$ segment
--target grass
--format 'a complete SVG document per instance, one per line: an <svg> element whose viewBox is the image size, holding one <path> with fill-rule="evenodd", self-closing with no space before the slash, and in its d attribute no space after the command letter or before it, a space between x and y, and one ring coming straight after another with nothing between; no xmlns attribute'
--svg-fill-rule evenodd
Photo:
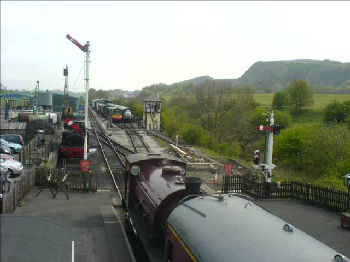
<svg viewBox="0 0 350 262"><path fill-rule="evenodd" d="M309 106L305 108L308 109L312 109L321 110L325 108L327 104L335 100L342 102L348 100L350 100L350 94L313 94L313 98L314 102L312 106ZM274 95L274 94L270 93L272 94L254 94L254 100L258 103L263 107L271 107Z"/></svg>
<svg viewBox="0 0 350 262"><path fill-rule="evenodd" d="M338 94L313 94L313 100L314 102L312 106L308 106L303 109L301 113L295 113L293 107L291 106L286 107L283 111L287 112L287 113L291 114L293 122L291 126L296 125L310 123L322 122L323 118L323 110L327 105L335 100L340 101L338 102L343 102L350 99L350 94L336 95ZM272 102L274 94L254 94L254 99L262 108L270 109Z"/></svg>
<svg viewBox="0 0 350 262"><path fill-rule="evenodd" d="M323 111L319 110L305 109L307 110L304 110L300 113L299 114L295 113L291 110L289 112L292 116L292 120L293 122L291 126L302 124L318 123L323 121L323 116L324 118Z"/></svg>

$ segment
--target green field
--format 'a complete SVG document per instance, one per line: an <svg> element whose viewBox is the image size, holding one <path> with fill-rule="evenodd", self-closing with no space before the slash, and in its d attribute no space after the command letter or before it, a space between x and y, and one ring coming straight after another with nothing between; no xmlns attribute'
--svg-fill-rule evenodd
<svg viewBox="0 0 350 262"><path fill-rule="evenodd" d="M350 100L350 94L336 95L338 94L313 94L314 105L305 108L310 109L324 109L326 105L335 100L339 102L344 102L342 101ZM265 107L269 107L271 106L274 94L254 94L254 100L262 106Z"/></svg>

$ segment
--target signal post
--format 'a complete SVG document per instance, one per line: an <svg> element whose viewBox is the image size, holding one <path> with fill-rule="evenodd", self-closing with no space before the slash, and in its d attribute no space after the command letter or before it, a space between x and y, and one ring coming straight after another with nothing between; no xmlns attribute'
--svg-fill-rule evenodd
<svg viewBox="0 0 350 262"><path fill-rule="evenodd" d="M86 53L85 80L86 87L85 102L85 124L86 130L85 128L84 147L84 163L88 162L87 161L87 146L88 148L87 141L87 137L88 111L88 101L89 81L89 66L90 44L88 40L85 45L82 45L76 40L68 34L67 33L66 38L74 44L82 51Z"/></svg>
<svg viewBox="0 0 350 262"><path fill-rule="evenodd" d="M265 152L264 163L260 165L260 151L256 150L254 153L254 160L253 169L261 170L264 175L265 179L265 185L266 193L269 194L270 190L269 190L272 177L272 172L275 166L272 162L273 146L273 135L279 135L280 131L280 125L275 125L274 120L274 114L272 110L271 114L267 113L265 114L266 120L266 126L259 125L255 128L260 131L265 131L266 138L265 145Z"/></svg>

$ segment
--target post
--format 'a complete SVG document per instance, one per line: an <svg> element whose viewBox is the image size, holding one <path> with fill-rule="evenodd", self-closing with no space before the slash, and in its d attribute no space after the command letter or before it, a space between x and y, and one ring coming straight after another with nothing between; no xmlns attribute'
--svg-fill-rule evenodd
<svg viewBox="0 0 350 262"><path fill-rule="evenodd" d="M266 151L267 156L266 157L266 181L267 183L271 183L272 173L272 171L274 167L272 164L272 160L273 144L273 130L269 130L268 133L267 152ZM270 125L270 127L274 125L274 114L275 113L271 112L270 121L269 127Z"/></svg>
<svg viewBox="0 0 350 262"><path fill-rule="evenodd" d="M88 116L88 100L89 82L89 60L90 46L89 41L87 41L86 46L86 71L85 76L86 86L85 105L85 128L84 147L84 160L87 160L87 134Z"/></svg>
<svg viewBox="0 0 350 262"><path fill-rule="evenodd" d="M350 186L348 186L348 191L347 204L347 208L350 212Z"/></svg>

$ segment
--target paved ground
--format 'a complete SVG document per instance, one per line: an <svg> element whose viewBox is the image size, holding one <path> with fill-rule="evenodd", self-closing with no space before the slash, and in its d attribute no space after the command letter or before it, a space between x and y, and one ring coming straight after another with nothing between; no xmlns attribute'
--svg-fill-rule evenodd
<svg viewBox="0 0 350 262"><path fill-rule="evenodd" d="M305 205L295 201L283 200L258 200L257 203L264 208L279 217L315 238L350 258L350 229L345 229L340 227L340 215L334 212L308 205Z"/></svg>
<svg viewBox="0 0 350 262"><path fill-rule="evenodd" d="M100 151L94 151L89 154L95 174L103 179L99 186L100 190L96 193L87 193L69 192L69 201L62 191L54 198L48 189L44 190L36 198L35 195L38 189L34 188L22 201L21 207L17 207L15 212L6 219L1 219L2 224L7 221L5 234L1 233L1 261L70 261L72 256L72 241L74 241L74 255L75 261L124 261L135 261L125 237L125 233L117 214L122 214L121 210L115 210L112 206L112 199L116 194L109 177L103 169L104 165ZM79 160L70 160L67 164L68 169L79 169ZM10 243L23 244L24 248L20 249ZM33 241L35 245L24 245L27 241ZM97 146L96 140L92 137L91 144ZM26 236L21 239L21 235ZM23 230L24 224L26 231ZM49 223L42 222L49 221Z"/></svg>
<svg viewBox="0 0 350 262"><path fill-rule="evenodd" d="M133 261L128 244L126 244L120 222L115 213L111 204L113 194L108 192L88 193L69 193L70 200L67 200L64 193L60 192L54 200L49 190L42 191L38 197L35 197L36 189L34 189L26 197L23 202L22 206L17 208L14 215L19 216L26 216L49 220L67 229L72 235L72 240L75 241L75 261ZM57 241L61 238L61 235L48 234L47 238ZM50 248L41 248L37 250L44 252L50 252ZM64 252L71 252L71 246ZM51 261L61 261L53 258ZM15 225L11 230L16 230ZM20 261L31 261L25 259ZM50 253L44 256L49 257ZM43 243L44 247L47 244Z"/></svg>

